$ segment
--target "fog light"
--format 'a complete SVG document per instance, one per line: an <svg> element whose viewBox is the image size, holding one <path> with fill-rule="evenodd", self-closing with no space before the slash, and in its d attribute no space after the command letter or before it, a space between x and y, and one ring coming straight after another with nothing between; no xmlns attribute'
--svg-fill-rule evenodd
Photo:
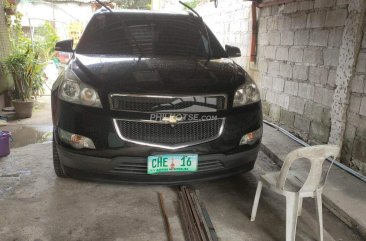
<svg viewBox="0 0 366 241"><path fill-rule="evenodd" d="M81 135L71 133L61 129L57 129L59 130L59 136L62 141L68 144L69 144L76 149L81 149L86 148L91 149L95 149L95 146L92 140L91 139Z"/></svg>
<svg viewBox="0 0 366 241"><path fill-rule="evenodd" d="M241 139L239 143L239 145L254 144L260 137L261 139L262 133L262 128L260 128L252 132L245 134Z"/></svg>

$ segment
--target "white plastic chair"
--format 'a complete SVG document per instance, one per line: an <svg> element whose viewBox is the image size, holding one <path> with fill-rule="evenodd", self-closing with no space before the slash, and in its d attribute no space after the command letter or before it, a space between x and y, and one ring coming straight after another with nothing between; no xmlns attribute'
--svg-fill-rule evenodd
<svg viewBox="0 0 366 241"><path fill-rule="evenodd" d="M315 198L318 219L320 240L323 241L323 226L322 203L322 193L326 178L322 178L323 168L323 163L326 158L331 157L337 158L341 149L334 145L319 145L315 146L300 148L289 153L286 157L280 172L274 172L262 175L258 183L251 216L251 221L255 221L259 200L263 184L271 190L286 197L286 241L295 241L297 220L297 217L301 215L302 204L303 198L308 197ZM309 160L311 165L307 178L301 188L296 190L285 186L290 168L294 161L302 158L305 158Z"/></svg>

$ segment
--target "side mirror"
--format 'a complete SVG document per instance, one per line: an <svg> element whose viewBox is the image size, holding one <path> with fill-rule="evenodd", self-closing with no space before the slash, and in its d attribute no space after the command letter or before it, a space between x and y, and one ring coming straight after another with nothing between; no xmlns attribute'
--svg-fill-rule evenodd
<svg viewBox="0 0 366 241"><path fill-rule="evenodd" d="M73 52L73 40L71 39L69 40L65 40L56 42L55 49L56 51L65 52Z"/></svg>
<svg viewBox="0 0 366 241"><path fill-rule="evenodd" d="M229 57L239 57L241 56L241 52L239 48L234 46L226 45L225 44L225 49Z"/></svg>

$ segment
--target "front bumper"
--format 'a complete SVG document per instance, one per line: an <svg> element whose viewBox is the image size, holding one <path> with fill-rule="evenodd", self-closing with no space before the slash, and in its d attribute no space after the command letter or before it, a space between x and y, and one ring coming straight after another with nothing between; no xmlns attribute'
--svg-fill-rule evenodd
<svg viewBox="0 0 366 241"><path fill-rule="evenodd" d="M159 174L151 175L147 174L147 157L141 157L125 156L109 158L81 155L68 150L67 148L60 146L56 147L62 164L69 175L84 178L98 180L112 180L120 182L150 183L155 184L174 184L200 181L204 181L221 178L249 171L253 168L259 150L260 142L251 149L245 151L232 154L213 154L199 155L198 160L198 171L193 173L179 173Z"/></svg>
<svg viewBox="0 0 366 241"><path fill-rule="evenodd" d="M149 183L179 183L215 179L251 170L254 165L260 145L260 139L252 145L238 145L243 135L256 130L262 127L261 103L257 103L240 108L214 113L219 118L225 118L225 127L220 137L212 141L196 145L189 146L175 150L169 150L151 146L141 145L122 140L118 135L113 124L113 119L149 119L149 114L126 112L121 112L82 106L62 101L53 96L53 113L55 141L60 157L61 163L69 174L90 179L114 179L118 181ZM175 153L191 153L199 155L199 163L198 172L190 173L147 175L147 157L151 155L166 154L173 154ZM76 150L60 140L58 133L58 128L90 138L94 142L96 149L88 149Z"/></svg>

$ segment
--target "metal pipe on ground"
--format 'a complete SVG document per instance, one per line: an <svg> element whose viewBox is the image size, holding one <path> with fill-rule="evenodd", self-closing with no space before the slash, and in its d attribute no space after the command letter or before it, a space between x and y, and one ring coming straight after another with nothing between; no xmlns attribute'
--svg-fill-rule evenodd
<svg viewBox="0 0 366 241"><path fill-rule="evenodd" d="M185 235L187 240L192 241L217 241L218 239L217 237L211 221L208 215L207 210L203 207L201 202L200 202L196 193L194 190L191 190L185 186L181 186L178 191L179 201L178 199L180 215L181 217Z"/></svg>
<svg viewBox="0 0 366 241"><path fill-rule="evenodd" d="M273 123L263 120L264 123L276 129L290 138L300 144L304 146L311 146L288 131L277 125ZM363 175L350 168L339 162L331 158L327 158L327 160L335 165L349 173L364 182L366 182L366 176Z"/></svg>
<svg viewBox="0 0 366 241"><path fill-rule="evenodd" d="M165 205L163 197L163 195L159 192L158 194L159 202L161 210L163 217L166 230L167 234L168 241L173 241L172 233L168 217L166 211Z"/></svg>

